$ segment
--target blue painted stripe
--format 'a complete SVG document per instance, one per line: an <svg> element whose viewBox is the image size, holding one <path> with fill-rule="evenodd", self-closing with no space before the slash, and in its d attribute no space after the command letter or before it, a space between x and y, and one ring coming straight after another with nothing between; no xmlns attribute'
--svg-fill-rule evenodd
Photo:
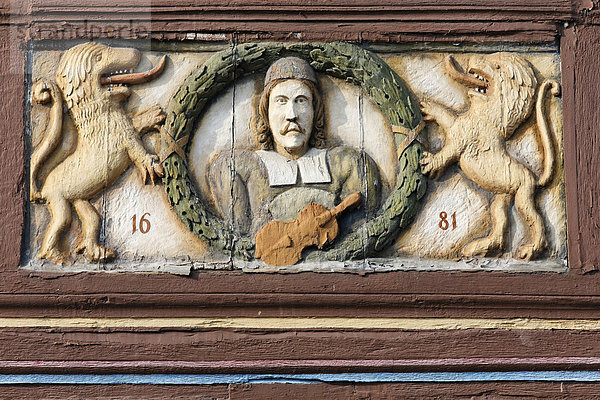
<svg viewBox="0 0 600 400"><path fill-rule="evenodd" d="M566 382L600 382L600 371L514 371L512 372L463 372L415 373L350 373L328 374L109 374L105 375L97 374L65 375L42 374L0 375L0 385L15 384L150 384L183 385L238 384L251 383L296 383L300 384L323 383L373 383L396 382L465 382L506 381L543 381Z"/></svg>

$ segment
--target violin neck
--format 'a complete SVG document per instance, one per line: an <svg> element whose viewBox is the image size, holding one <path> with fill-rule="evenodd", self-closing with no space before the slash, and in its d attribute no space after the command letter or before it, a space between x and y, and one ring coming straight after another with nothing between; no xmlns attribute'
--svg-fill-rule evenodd
<svg viewBox="0 0 600 400"><path fill-rule="evenodd" d="M338 205L334 208L330 210L332 217L334 217L338 215L347 209L352 208L356 206L360 203L361 198L361 194L358 192L352 194L345 199Z"/></svg>

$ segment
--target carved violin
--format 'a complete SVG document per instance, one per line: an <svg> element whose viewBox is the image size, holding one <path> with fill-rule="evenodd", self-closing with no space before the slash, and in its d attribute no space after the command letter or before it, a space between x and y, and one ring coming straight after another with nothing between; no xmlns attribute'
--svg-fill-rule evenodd
<svg viewBox="0 0 600 400"><path fill-rule="evenodd" d="M320 204L310 203L300 212L295 220L289 221L272 221L266 225L257 233L255 238L256 248L255 257L262 260L269 265L278 266L293 265L301 259L302 252L306 247L316 245L319 249L337 237L339 230L336 217L346 210L357 206L361 199L361 194L357 192L349 196L333 209L329 210Z"/></svg>

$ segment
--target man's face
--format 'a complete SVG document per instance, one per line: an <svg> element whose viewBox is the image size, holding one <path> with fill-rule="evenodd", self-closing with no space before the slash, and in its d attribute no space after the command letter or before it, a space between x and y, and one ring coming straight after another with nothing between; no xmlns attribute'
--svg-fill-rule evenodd
<svg viewBox="0 0 600 400"><path fill-rule="evenodd" d="M308 150L308 142L312 131L314 114L313 105L313 97L310 88L300 80L290 79L283 81L275 86L270 93L269 100L268 114L269 124L275 143L275 149L278 153L290 158L298 158L305 154Z"/></svg>

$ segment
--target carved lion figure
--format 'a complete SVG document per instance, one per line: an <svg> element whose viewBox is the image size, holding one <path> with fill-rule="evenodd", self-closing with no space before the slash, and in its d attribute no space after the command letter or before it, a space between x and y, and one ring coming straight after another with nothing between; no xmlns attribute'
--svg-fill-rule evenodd
<svg viewBox="0 0 600 400"><path fill-rule="evenodd" d="M470 106L466 112L458 114L441 105L427 101L420 103L426 120L437 122L445 134L442 150L435 154L426 153L421 161L423 172L434 178L439 177L447 166L456 162L467 177L482 188L495 194L490 206L492 227L488 236L471 242L462 250L465 256L484 256L504 249L508 224L508 210L514 198L515 207L525 224L528 237L514 255L518 259L529 260L539 254L546 246L544 223L536 208L534 199L536 187L547 185L552 178L555 157L552 139L544 113L544 98L547 91L552 87L552 94L558 97L560 88L557 82L547 79L537 88L537 81L532 65L520 56L508 52L472 57L465 72L460 72L451 56L446 58L446 68L450 76L458 82L468 87ZM543 150L543 172L537 180L531 171L508 154L505 147L505 142L531 113L537 89L536 119Z"/></svg>
<svg viewBox="0 0 600 400"><path fill-rule="evenodd" d="M128 48L115 48L91 42L74 46L63 53L58 66L55 82L41 81L35 83L32 88L32 98L35 103L51 103L49 122L41 142L32 154L30 170L30 197L32 201L46 203L51 216L38 256L63 264L69 257L60 250L59 245L62 235L71 224L72 205L81 221L81 236L76 251L81 252L91 261L107 260L115 257L115 251L99 246L98 239L101 216L89 201L115 182L133 161L142 174L145 183L148 176L153 184L155 177L163 175L163 169L156 156L148 153L143 146L140 136L149 131L159 128L164 119L163 111L156 106L132 119L124 110L123 103L131 93L127 85L145 82L151 79L162 71L166 58L150 71L139 73L131 73L140 61L140 54L137 50ZM77 130L77 143L74 151L49 172L40 190L37 182L40 169L44 163L60 142L62 137L63 99Z"/></svg>

